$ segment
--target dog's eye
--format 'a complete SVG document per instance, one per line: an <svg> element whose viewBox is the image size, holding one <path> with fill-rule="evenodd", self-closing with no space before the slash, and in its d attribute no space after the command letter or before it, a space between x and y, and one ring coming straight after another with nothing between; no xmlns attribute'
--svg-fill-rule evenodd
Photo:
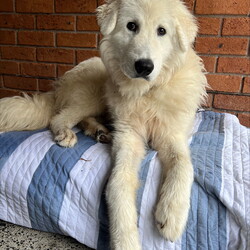
<svg viewBox="0 0 250 250"><path fill-rule="evenodd" d="M164 36L166 34L166 30L164 28L160 27L157 29L157 34L160 36Z"/></svg>
<svg viewBox="0 0 250 250"><path fill-rule="evenodd" d="M135 32L136 32L138 28L137 24L133 22L129 22L127 25L128 30Z"/></svg>

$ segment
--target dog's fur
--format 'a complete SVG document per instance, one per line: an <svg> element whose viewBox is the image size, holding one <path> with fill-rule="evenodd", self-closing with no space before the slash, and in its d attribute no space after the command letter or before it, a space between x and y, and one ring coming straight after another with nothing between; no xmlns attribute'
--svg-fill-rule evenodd
<svg viewBox="0 0 250 250"><path fill-rule="evenodd" d="M77 124L82 125L86 133L92 136L100 133L105 140L110 141L108 130L94 119L108 110L112 117L114 125L112 152L114 166L107 187L107 200L109 209L112 249L131 250L139 250L141 246L137 228L136 191L139 185L137 175L138 167L145 154L145 146L148 142L157 151L162 164L162 184L159 191L159 198L155 213L156 224L162 236L169 240L174 241L180 237L185 227L188 214L191 187L193 179L193 170L187 141L192 125L196 111L206 95L205 88L207 84L200 59L195 53L192 47L197 31L197 26L193 17L180 0L109 0L97 9L97 16L103 37L100 47L102 61L98 58L94 58L81 63L66 74L58 81L58 85L54 92L33 96L5 98L0 101L0 130L5 131L43 128L49 125L59 145L69 147L75 146L77 139L71 128ZM135 69L135 62L141 59L150 59L154 65L153 71L147 76L139 77ZM130 22L134 22L137 27L136 31L130 31L126 25ZM168 33L161 35L157 34L158 28L164 28Z"/></svg>

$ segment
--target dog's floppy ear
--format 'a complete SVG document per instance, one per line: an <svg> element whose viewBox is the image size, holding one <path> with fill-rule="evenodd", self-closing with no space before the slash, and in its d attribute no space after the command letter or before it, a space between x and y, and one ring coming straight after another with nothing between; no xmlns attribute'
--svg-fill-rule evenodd
<svg viewBox="0 0 250 250"><path fill-rule="evenodd" d="M184 52L188 50L190 44L188 40L187 36L184 32L178 20L176 20L176 31L177 39L180 49Z"/></svg>
<svg viewBox="0 0 250 250"><path fill-rule="evenodd" d="M111 33L115 27L117 19L118 5L118 1L120 0L106 0L106 3L98 7L96 11L97 11L97 20L100 27L100 30L103 35L107 35Z"/></svg>
<svg viewBox="0 0 250 250"><path fill-rule="evenodd" d="M187 50L191 44L192 45L194 41L197 34L198 28L197 23L196 25L196 20L186 8L182 5L180 9L178 10L179 14L176 19L176 27L175 25L176 31L177 39L180 47L183 52L187 51Z"/></svg>

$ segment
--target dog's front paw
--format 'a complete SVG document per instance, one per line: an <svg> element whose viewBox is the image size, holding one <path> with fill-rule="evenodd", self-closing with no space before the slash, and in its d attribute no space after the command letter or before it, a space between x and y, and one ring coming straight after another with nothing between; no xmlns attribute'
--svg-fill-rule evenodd
<svg viewBox="0 0 250 250"><path fill-rule="evenodd" d="M75 134L72 130L68 129L61 129L63 130L59 130L54 139L57 144L63 147L73 147L77 142L77 138Z"/></svg>
<svg viewBox="0 0 250 250"><path fill-rule="evenodd" d="M160 233L164 238L173 242L180 238L185 228L186 222L188 217L189 205L189 198L178 199L178 197L172 198L173 199L168 199L163 193L161 196L159 201L157 205L155 216L157 227Z"/></svg>

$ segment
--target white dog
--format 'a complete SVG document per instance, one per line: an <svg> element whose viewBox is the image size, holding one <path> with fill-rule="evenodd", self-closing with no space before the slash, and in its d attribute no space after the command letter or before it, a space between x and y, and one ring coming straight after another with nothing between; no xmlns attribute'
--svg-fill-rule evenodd
<svg viewBox="0 0 250 250"><path fill-rule="evenodd" d="M151 147L158 151L158 155L162 163L162 184L159 191L159 198L155 213L156 224L162 236L169 240L174 241L180 237L185 227L189 209L191 187L193 179L193 170L188 145L188 138L196 111L206 95L205 88L207 84L200 59L195 53L192 47L197 31L197 26L193 17L180 0L109 0L97 9L99 23L103 37L100 47L102 61L97 57L81 63L59 80L58 85L54 92L41 95L9 98L5 98L0 101L0 130L4 131L42 128L49 125L59 145L68 147L72 147L77 141L76 137L71 128L78 123L85 129L85 133L95 137L101 141L106 142L110 140L108 130L95 119L108 110L112 117L115 130L113 134L113 169L107 188L107 197L110 219L111 244L113 249L130 250L137 250L141 248L137 227L136 192L139 185L137 175L138 167L145 154L145 146L149 141Z"/></svg>

